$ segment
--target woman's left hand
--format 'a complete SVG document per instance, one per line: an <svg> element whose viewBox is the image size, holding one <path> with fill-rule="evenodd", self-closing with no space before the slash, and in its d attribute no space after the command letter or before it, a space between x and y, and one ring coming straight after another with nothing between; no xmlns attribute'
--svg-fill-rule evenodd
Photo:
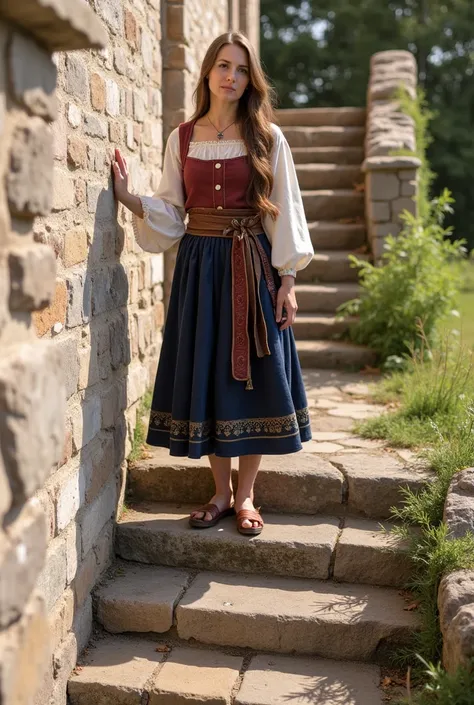
<svg viewBox="0 0 474 705"><path fill-rule="evenodd" d="M281 286L278 291L277 297L276 314L276 319L277 323L282 323L280 330L284 330L294 324L296 317L296 313L298 308L294 289L295 281L295 277L288 275L286 275L281 278ZM286 311L286 317L283 313L283 307Z"/></svg>

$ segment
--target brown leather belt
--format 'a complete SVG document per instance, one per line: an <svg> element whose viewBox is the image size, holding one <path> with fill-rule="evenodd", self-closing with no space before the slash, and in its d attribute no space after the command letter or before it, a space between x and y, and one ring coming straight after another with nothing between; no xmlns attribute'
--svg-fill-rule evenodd
<svg viewBox="0 0 474 705"><path fill-rule="evenodd" d="M263 273L275 311L276 305L276 288L269 259L257 236L264 231L259 213L253 209L222 209L218 211L212 208L191 208L188 212L190 217L185 231L193 235L232 238L232 325L232 374L235 380L247 382L246 389L253 389L250 361L250 345L249 326L252 331L257 357L271 354L269 349L267 329L260 296L259 284Z"/></svg>

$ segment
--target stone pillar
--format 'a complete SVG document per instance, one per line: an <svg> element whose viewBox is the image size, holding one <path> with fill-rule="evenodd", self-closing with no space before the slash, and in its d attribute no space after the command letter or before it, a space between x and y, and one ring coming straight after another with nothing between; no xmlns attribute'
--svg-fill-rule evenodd
<svg viewBox="0 0 474 705"><path fill-rule="evenodd" d="M260 0L240 0L240 23L239 28L248 38L255 49L258 56L260 53Z"/></svg>
<svg viewBox="0 0 474 705"><path fill-rule="evenodd" d="M53 201L53 137L51 124L57 117L56 83L57 71L53 53L72 49L104 47L105 33L91 9L83 3L36 0L17 2L0 2L0 139L1 145L0 234L0 702L4 705L49 703L53 677L49 621L44 593L37 588L37 580L44 566L50 529L51 507L41 501L41 488L62 455L64 446L66 394L69 360L52 341L38 341L32 325L32 315L49 305L56 296L59 306L65 305L66 291L56 280L56 262L54 250L48 245L35 242L34 219L49 214ZM58 674L64 664L58 661L56 665Z"/></svg>
<svg viewBox="0 0 474 705"><path fill-rule="evenodd" d="M379 262L384 249L384 241L388 234L397 235L401 228L400 214L404 209L416 215L417 173L421 163L416 156L396 156L391 153L399 149L415 151L415 132L413 120L400 111L399 103L394 99L394 92L402 83L413 98L416 94L417 71L415 58L408 51L383 51L372 56L367 98L367 123L365 153L365 159L362 168L365 173L365 182L366 216L368 240L375 262Z"/></svg>

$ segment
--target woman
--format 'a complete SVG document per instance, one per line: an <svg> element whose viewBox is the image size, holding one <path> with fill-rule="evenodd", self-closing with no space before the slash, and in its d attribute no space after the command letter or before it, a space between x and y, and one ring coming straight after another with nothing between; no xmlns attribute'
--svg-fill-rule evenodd
<svg viewBox="0 0 474 705"><path fill-rule="evenodd" d="M197 108L192 118L171 132L166 145L162 177L157 193L152 197L130 195L126 163L117 149L113 166L115 197L132 211L135 236L145 251L162 252L180 241L154 391L147 443L168 448L171 455L198 458L208 454L216 490L209 503L190 513L190 526L202 528L215 525L223 516L237 512L237 529L243 534L260 534L265 523L253 504L254 484L262 455L296 453L311 436L307 402L292 331L297 309L294 287L296 272L310 263L313 252L291 152L281 129L273 122L272 93L250 41L239 32L228 32L216 38L206 53L195 93ZM234 502L231 478L231 458L239 456L239 482Z"/></svg>

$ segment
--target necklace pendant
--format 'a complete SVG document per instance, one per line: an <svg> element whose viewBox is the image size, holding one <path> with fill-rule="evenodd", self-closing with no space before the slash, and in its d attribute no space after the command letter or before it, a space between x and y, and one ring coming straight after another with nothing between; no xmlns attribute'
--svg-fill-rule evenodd
<svg viewBox="0 0 474 705"><path fill-rule="evenodd" d="M224 135L223 136L223 132L218 132L217 135L218 139L222 139Z"/></svg>

